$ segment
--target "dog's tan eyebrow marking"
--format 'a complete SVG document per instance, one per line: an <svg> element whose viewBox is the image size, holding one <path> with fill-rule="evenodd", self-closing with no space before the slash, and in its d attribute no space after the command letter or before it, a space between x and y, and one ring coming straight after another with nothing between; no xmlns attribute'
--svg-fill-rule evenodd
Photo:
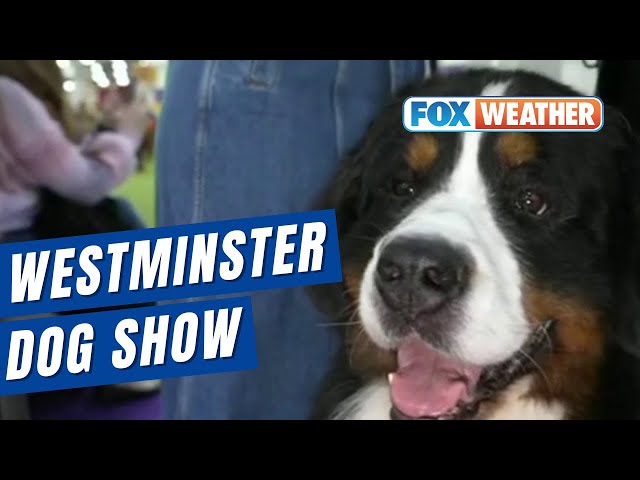
<svg viewBox="0 0 640 480"><path fill-rule="evenodd" d="M434 136L429 134L419 134L413 134L406 153L406 159L409 166L412 170L418 173L423 173L429 170L433 165L436 160L439 153L439 146L438 142Z"/></svg>
<svg viewBox="0 0 640 480"><path fill-rule="evenodd" d="M499 156L504 165L511 168L520 166L534 161L537 157L539 150L539 146L534 136L530 134L521 132L508 132L500 135L496 145L496 149Z"/></svg>

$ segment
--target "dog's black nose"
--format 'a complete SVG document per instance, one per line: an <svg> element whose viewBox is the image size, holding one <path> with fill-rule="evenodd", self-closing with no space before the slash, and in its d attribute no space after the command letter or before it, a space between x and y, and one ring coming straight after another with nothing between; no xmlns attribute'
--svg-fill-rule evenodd
<svg viewBox="0 0 640 480"><path fill-rule="evenodd" d="M376 270L376 284L385 302L394 310L407 310L409 314L427 313L435 311L460 296L468 285L472 263L470 255L460 247L455 246L444 240L436 238L400 237L389 242L381 251Z"/></svg>

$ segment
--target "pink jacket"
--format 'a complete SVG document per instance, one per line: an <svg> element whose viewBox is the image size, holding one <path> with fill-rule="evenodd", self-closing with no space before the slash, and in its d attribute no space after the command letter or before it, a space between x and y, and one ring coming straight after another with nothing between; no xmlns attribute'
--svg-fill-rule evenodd
<svg viewBox="0 0 640 480"><path fill-rule="evenodd" d="M37 188L46 187L62 196L87 204L97 203L132 174L136 165L136 152L142 140L139 134L132 132L102 132L92 136L78 146L67 139L60 125L49 114L43 104L20 84L6 77L0 77L0 237L6 232L29 228L38 208Z"/></svg>

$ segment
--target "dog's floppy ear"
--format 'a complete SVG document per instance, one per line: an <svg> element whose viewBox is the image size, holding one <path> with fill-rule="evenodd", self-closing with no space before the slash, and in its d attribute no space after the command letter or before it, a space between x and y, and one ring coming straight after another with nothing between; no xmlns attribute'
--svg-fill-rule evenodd
<svg viewBox="0 0 640 480"><path fill-rule="evenodd" d="M352 224L357 220L360 208L361 185L363 165L363 155L361 149L356 149L345 157L339 169L337 174L322 197L315 205L316 209L335 209L338 229L338 234L340 235L349 229Z"/></svg>
<svg viewBox="0 0 640 480"><path fill-rule="evenodd" d="M614 267L614 302L609 328L606 363L604 367L604 383L602 387L603 397L598 416L603 418L626 419L640 419L640 138L621 112L608 106L605 110L605 124L608 124L610 145L614 150L614 160L618 167L618 202L613 211L611 228L613 235L613 243L610 248Z"/></svg>
<svg viewBox="0 0 640 480"><path fill-rule="evenodd" d="M336 214L338 239L341 240L357 220L361 206L361 185L363 169L363 155L361 146L359 145L343 159L336 174L321 196L312 207L316 210L334 209ZM333 317L339 316L346 308L346 297L342 282L332 284L316 285L305 288L317 308L321 311Z"/></svg>

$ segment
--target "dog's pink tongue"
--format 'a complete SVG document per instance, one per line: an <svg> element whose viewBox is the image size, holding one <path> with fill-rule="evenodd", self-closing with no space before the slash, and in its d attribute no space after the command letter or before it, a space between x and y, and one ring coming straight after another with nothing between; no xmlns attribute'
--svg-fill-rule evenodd
<svg viewBox="0 0 640 480"><path fill-rule="evenodd" d="M443 356L429 347L420 339L416 337L410 337L398 348L398 369L391 382L391 392L392 400L396 408L409 417L438 417L453 409L462 400L468 400L481 372L481 368L471 366Z"/></svg>

